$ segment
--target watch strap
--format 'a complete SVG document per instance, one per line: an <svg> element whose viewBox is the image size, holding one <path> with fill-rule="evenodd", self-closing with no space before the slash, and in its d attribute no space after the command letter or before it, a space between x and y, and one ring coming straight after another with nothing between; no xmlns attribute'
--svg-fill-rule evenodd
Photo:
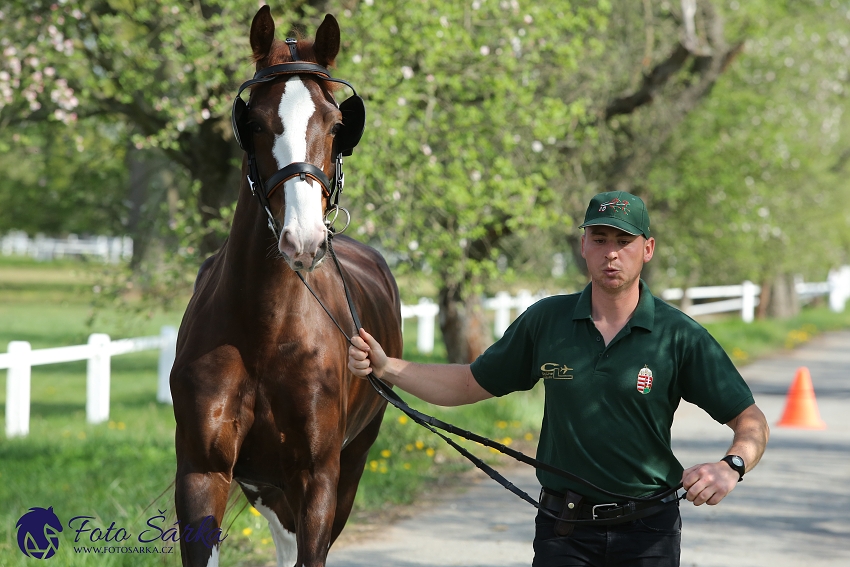
<svg viewBox="0 0 850 567"><path fill-rule="evenodd" d="M727 455L721 460L725 462L734 470L739 473L739 478L738 482L741 482L745 473L745 467L743 459L739 456L735 455ZM743 464L736 464L735 461L737 459Z"/></svg>

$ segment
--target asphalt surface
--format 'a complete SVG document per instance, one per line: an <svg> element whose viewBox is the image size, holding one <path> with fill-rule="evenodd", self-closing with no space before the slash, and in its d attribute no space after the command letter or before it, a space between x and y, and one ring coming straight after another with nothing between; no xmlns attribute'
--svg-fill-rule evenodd
<svg viewBox="0 0 850 567"><path fill-rule="evenodd" d="M683 520L682 567L793 567L850 567L850 331L826 334L797 349L760 360L740 369L772 428L770 441L763 460L719 506L694 506L684 501L681 507ZM342 538L331 550L327 563L329 567L423 566L516 567L531 565L534 509L479 473L460 489L436 497L413 516L374 530L364 537ZM683 402L676 415L673 428L673 451L685 467L722 458L731 440L731 431L713 421L698 408ZM810 369L821 417L827 424L827 430L807 430L776 427L785 406L787 390L801 365ZM510 480L534 496L540 491L532 469L524 468L508 470Z"/></svg>

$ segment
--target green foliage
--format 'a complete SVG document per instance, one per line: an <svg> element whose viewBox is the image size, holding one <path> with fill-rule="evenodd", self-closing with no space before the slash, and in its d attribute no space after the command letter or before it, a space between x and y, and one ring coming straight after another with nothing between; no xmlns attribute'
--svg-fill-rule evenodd
<svg viewBox="0 0 850 567"><path fill-rule="evenodd" d="M827 269L848 262L850 214L846 207L835 206L849 198L846 162L850 124L847 115L850 4L846 2L813 2L731 3L745 10L744 20L751 22L746 48L718 84L712 96L685 123L659 158L648 180L657 213L652 221L660 240L656 261L663 270L659 279L674 285L736 283L748 278L761 283L778 273L801 273L811 280L825 278Z"/></svg>
<svg viewBox="0 0 850 567"><path fill-rule="evenodd" d="M351 80L363 93L368 105L367 131L353 159L348 191L352 201L359 202L357 232L410 262L407 268L433 270L441 287L494 278L502 239L510 235L520 236L570 224L558 200L561 169L555 143L567 133L582 138L592 134L587 131L589 99L567 97L549 77L576 69L585 57L602 49L598 41L586 41L588 33L606 27L606 4L543 2L390 2L365 2L341 19L343 42L338 74Z"/></svg>

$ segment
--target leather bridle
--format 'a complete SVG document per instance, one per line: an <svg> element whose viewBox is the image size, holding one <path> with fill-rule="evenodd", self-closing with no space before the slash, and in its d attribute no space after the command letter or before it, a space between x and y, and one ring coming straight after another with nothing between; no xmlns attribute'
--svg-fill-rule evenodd
<svg viewBox="0 0 850 567"><path fill-rule="evenodd" d="M283 183L295 177L305 181L309 178L318 182L328 200L328 209L325 215L326 224L331 223L328 219L330 214L341 209L338 204L340 195L344 187L343 156L350 156L362 136L365 125L365 105L351 84L344 80L332 77L328 69L316 63L301 61L298 57L295 38L286 38L293 61L267 67L257 71L252 79L242 83L233 102L231 116L231 123L237 143L246 152L248 159L248 170L247 181L252 194L257 197L266 214L270 230L279 238L278 224L271 211L269 200L274 191ZM353 95L338 105L332 94L326 89L322 89L326 99L339 109L343 117L343 127L335 134L332 157L334 165L333 178L329 179L321 168L306 162L294 162L287 165L264 180L259 172L253 141L253 133L249 131L247 117L251 101L245 102L241 97L242 91L255 85L268 83L294 75L309 75L319 80L343 84L352 90Z"/></svg>

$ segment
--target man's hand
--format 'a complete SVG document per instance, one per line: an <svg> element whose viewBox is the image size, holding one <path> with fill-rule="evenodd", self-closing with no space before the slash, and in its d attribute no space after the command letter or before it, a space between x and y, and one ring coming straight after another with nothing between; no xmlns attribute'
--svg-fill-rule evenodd
<svg viewBox="0 0 850 567"><path fill-rule="evenodd" d="M715 463L707 463L694 466L684 471L682 479L683 485L687 492L686 498L697 506L704 504L716 505L736 487L740 475L724 461Z"/></svg>
<svg viewBox="0 0 850 567"><path fill-rule="evenodd" d="M373 373L377 378L381 378L384 372L388 359L380 344L369 334L365 330L361 328L358 335L352 337L352 346L349 347L349 358L348 367L353 374L362 377L366 377L369 373Z"/></svg>

